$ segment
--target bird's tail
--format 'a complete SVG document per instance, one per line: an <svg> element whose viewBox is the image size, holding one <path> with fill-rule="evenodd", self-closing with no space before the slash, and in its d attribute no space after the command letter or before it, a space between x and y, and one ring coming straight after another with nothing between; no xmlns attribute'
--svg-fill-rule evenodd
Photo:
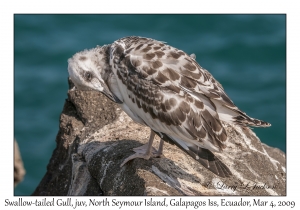
<svg viewBox="0 0 300 210"><path fill-rule="evenodd" d="M267 122L257 119L249 117L248 115L237 108L236 106L232 107L224 105L221 105L217 103L214 105L216 105L218 112L219 119L226 122L232 122L236 124L244 126L261 127L267 127L271 126L271 124Z"/></svg>
<svg viewBox="0 0 300 210"><path fill-rule="evenodd" d="M154 131L158 136L162 137L163 140L169 143L174 145L174 144L189 155L194 159L200 163L206 168L215 174L221 177L230 177L232 174L229 168L214 155L210 150L199 147L195 145L191 146L192 145L187 145L182 141L177 140L163 133L158 133Z"/></svg>
<svg viewBox="0 0 300 210"><path fill-rule="evenodd" d="M257 119L252 118L244 114L245 115L240 115L233 118L235 123L245 126L262 127L270 127L271 125L270 123Z"/></svg>

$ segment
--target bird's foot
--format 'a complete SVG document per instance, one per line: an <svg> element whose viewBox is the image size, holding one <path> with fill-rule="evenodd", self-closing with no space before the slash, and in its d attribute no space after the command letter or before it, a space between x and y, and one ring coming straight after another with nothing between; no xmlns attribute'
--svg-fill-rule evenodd
<svg viewBox="0 0 300 210"><path fill-rule="evenodd" d="M150 154L146 154L136 153L128 157L124 160L120 166L121 167L122 167L129 161L136 158L142 158L148 160L151 156Z"/></svg>
<svg viewBox="0 0 300 210"><path fill-rule="evenodd" d="M137 153L144 154L148 151L147 150L149 145L147 144L149 143L146 144L136 148L131 149ZM163 156L162 151L160 151L156 150L153 146L151 149L150 155L152 155L149 157L161 157Z"/></svg>
<svg viewBox="0 0 300 210"><path fill-rule="evenodd" d="M153 147L152 146L151 150L149 154L147 154L147 150L149 145L147 144L144 145L136 148L131 149L136 153L128 157L122 162L121 167L123 166L129 161L136 158L142 158L148 160L152 157L159 157L163 156L161 152L160 153Z"/></svg>

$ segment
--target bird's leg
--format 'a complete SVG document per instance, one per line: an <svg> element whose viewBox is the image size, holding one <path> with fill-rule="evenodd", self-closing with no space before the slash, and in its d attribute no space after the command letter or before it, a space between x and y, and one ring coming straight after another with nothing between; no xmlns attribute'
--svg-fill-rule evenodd
<svg viewBox="0 0 300 210"><path fill-rule="evenodd" d="M157 157L163 156L162 155L164 142L163 138L162 140L161 138L158 150L156 153Z"/></svg>
<svg viewBox="0 0 300 210"><path fill-rule="evenodd" d="M154 139L155 134L154 131L151 130L150 139L149 137L149 142L147 144L142 146L143 147L135 148L134 150L136 153L128 157L122 162L121 167L130 160L137 158L142 158L148 160L152 155L152 146Z"/></svg>

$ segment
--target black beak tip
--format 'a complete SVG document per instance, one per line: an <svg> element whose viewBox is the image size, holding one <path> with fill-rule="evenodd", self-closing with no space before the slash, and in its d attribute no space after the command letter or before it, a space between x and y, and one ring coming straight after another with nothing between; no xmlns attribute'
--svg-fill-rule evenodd
<svg viewBox="0 0 300 210"><path fill-rule="evenodd" d="M123 102L122 101L117 98L119 97L113 96L114 102L119 103L117 104L122 104Z"/></svg>

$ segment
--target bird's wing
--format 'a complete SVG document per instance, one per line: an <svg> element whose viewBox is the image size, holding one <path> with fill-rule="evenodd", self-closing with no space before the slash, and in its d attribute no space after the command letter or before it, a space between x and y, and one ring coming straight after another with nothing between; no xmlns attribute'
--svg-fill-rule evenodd
<svg viewBox="0 0 300 210"><path fill-rule="evenodd" d="M192 96L201 100L204 104L207 110L214 116L218 115L219 119L228 122L233 122L245 126L266 127L271 125L269 123L259 120L250 117L240 110L235 105L225 92L222 86L207 70L203 68L191 57L182 51L158 41L152 39L136 37L128 37L117 41L117 43L121 43L125 50L124 54L129 64L131 64L137 73L144 78L153 82L163 87L167 87L170 89L176 89L180 88Z"/></svg>
<svg viewBox="0 0 300 210"><path fill-rule="evenodd" d="M226 132L221 123L215 108L214 104L210 99L209 91L205 90L205 92L198 88L198 86L213 86L202 68L185 53L181 51L157 41L151 39L135 37L129 37L115 42L111 47L111 54L110 63L116 75L121 81L127 91L128 96L137 107L136 112L143 110L143 113L148 113L148 118L140 115L148 126L157 131L169 134L174 134L190 146L195 145L200 145L204 148L210 149L214 151L219 151L225 147L224 142L227 138ZM157 126L153 123L160 123L161 130L157 130ZM194 92L200 95L195 96ZM148 119L150 115L152 119Z"/></svg>
<svg viewBox="0 0 300 210"><path fill-rule="evenodd" d="M217 151L225 147L223 143L227 138L226 132L219 120L234 122L242 125L267 126L268 124L264 122L250 118L236 107L226 94L221 86L208 71L204 69L192 58L184 52L158 41L152 39L137 37L128 37L115 41L111 47L110 64L113 68L114 72L128 91L128 95L137 106L145 112L150 114L153 119L157 119L165 125L171 131L163 133L176 133L180 137L186 141L183 136L200 142L205 148ZM151 127L151 123L146 123Z"/></svg>

